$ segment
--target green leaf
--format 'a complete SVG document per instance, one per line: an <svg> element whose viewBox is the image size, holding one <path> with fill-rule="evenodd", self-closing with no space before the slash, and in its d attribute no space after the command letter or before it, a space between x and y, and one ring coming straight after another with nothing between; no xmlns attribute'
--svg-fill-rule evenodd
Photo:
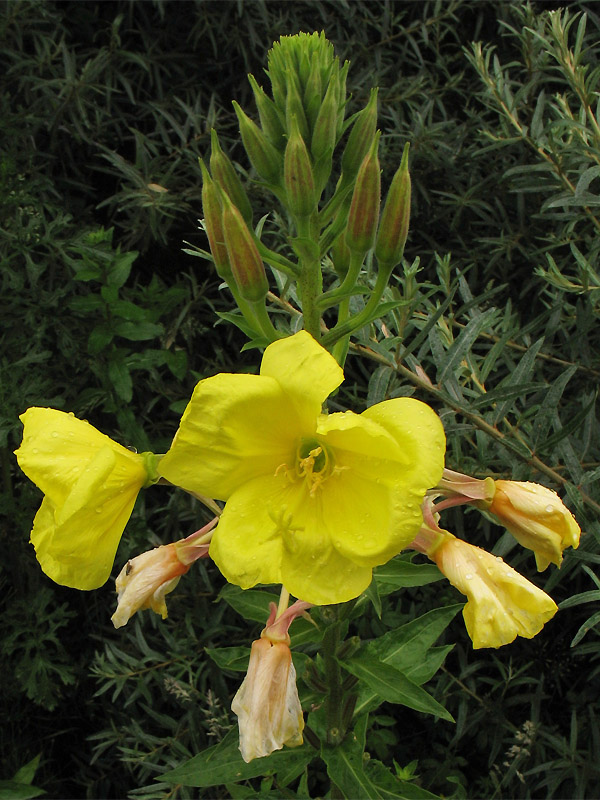
<svg viewBox="0 0 600 800"><path fill-rule="evenodd" d="M516 367L504 381L502 385L508 385L514 388L518 385L527 381L535 365L535 359L544 342L544 338L542 337L532 344L528 349L519 362ZM508 399L498 404L491 420L494 425L505 418L514 405L513 399Z"/></svg>
<svg viewBox="0 0 600 800"><path fill-rule="evenodd" d="M216 648L205 648L206 654L218 665L220 669L245 672L248 667L250 651L250 647L236 646L238 647Z"/></svg>
<svg viewBox="0 0 600 800"><path fill-rule="evenodd" d="M125 362L120 359L110 360L108 367L108 374L114 389L118 396L127 403L131 401L133 394L133 386L131 376L128 368Z"/></svg>
<svg viewBox="0 0 600 800"><path fill-rule="evenodd" d="M384 366L379 366L372 374L369 380L367 400L367 408L382 401L386 398L389 385L395 372L390 367Z"/></svg>
<svg viewBox="0 0 600 800"><path fill-rule="evenodd" d="M127 280L129 276L133 262L135 261L139 253L136 251L131 251L126 253L120 253L116 255L115 260L109 271L107 278L107 284L116 287L121 287Z"/></svg>
<svg viewBox="0 0 600 800"><path fill-rule="evenodd" d="M137 322L126 320L117 320L114 325L114 330L115 334L131 341L142 341L152 339L162 335L164 330L162 325L149 322Z"/></svg>
<svg viewBox="0 0 600 800"><path fill-rule="evenodd" d="M28 800L31 798L37 797L46 793L43 789L27 784L14 781L0 781L0 800Z"/></svg>
<svg viewBox="0 0 600 800"><path fill-rule="evenodd" d="M431 610L425 614L395 630L390 631L369 644L367 650L383 662L390 664L404 672L424 658L427 650L431 647L455 616L462 609L464 604L460 603Z"/></svg>
<svg viewBox="0 0 600 800"><path fill-rule="evenodd" d="M89 295L71 298L68 303L69 308L79 313L86 314L97 310L101 308L104 308L105 304L102 298L97 294L89 294Z"/></svg>
<svg viewBox="0 0 600 800"><path fill-rule="evenodd" d="M542 441L546 438L559 402L568 383L577 371L577 366L573 365L561 373L547 391L544 396L542 404L537 412L532 426L531 439L535 447L538 447Z"/></svg>
<svg viewBox="0 0 600 800"><path fill-rule="evenodd" d="M293 769L303 769L314 757L315 751L306 744L298 748L285 748L275 752L267 757L255 759L249 763L244 762L239 751L239 736L237 727L230 731L220 743L202 752L176 768L157 777L157 780L186 786L203 787L216 786L231 782L233 783L267 774L274 774L281 770L288 774Z"/></svg>
<svg viewBox="0 0 600 800"><path fill-rule="evenodd" d="M388 702L404 705L415 710L433 715L454 722L453 718L446 709L422 688L408 679L403 673L391 665L378 660L364 652L340 663L343 667L368 685L370 689L383 699Z"/></svg>
<svg viewBox="0 0 600 800"><path fill-rule="evenodd" d="M449 348L446 354L443 367L438 377L438 384L444 385L457 367L467 355L482 331L489 329L499 313L497 309L492 308L472 319Z"/></svg>
<svg viewBox="0 0 600 800"><path fill-rule="evenodd" d="M386 798L400 798L403 800L441 800L438 796L408 781L401 780L396 776L381 762L375 759L370 759L365 766L365 773L377 788L381 797Z"/></svg>
<svg viewBox="0 0 600 800"><path fill-rule="evenodd" d="M105 323L103 323L93 328L89 335L87 345L87 350L90 355L97 355L105 349L112 341L114 336L114 331Z"/></svg>
<svg viewBox="0 0 600 800"><path fill-rule="evenodd" d="M265 624L269 615L269 602L278 602L278 595L274 593L266 591L253 589L243 590L239 587L232 584L226 584L221 590L219 594L219 598L224 600L245 619L251 620Z"/></svg>
<svg viewBox="0 0 600 800"><path fill-rule="evenodd" d="M17 771L13 777L14 782L24 784L31 784L35 775L41 759L41 753L40 753Z"/></svg>
<svg viewBox="0 0 600 800"><path fill-rule="evenodd" d="M431 679L442 665L449 652L453 649L454 645L450 644L437 647L432 647L428 650L423 658L404 670L404 674L415 684L422 685Z"/></svg>
<svg viewBox="0 0 600 800"><path fill-rule="evenodd" d="M388 594L399 588L422 586L439 580L444 577L435 564L415 564L400 557L396 557L380 567L375 568L373 577L380 594Z"/></svg>
<svg viewBox="0 0 600 800"><path fill-rule="evenodd" d="M369 800L383 797L376 786L365 773L363 757L364 747L364 735L367 717L365 716L358 722L356 732L350 732L339 746L324 745L321 752L321 756L326 765L328 774L332 782L342 793L344 797L353 800Z"/></svg>

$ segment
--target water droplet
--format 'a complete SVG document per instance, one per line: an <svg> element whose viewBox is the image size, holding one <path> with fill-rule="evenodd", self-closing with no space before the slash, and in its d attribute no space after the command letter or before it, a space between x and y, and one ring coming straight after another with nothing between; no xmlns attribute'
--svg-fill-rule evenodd
<svg viewBox="0 0 600 800"><path fill-rule="evenodd" d="M39 452L38 448L32 448L32 452L35 454L37 454Z"/></svg>
<svg viewBox="0 0 600 800"><path fill-rule="evenodd" d="M59 436L59 433L56 431L52 431L51 435L55 438Z"/></svg>
<svg viewBox="0 0 600 800"><path fill-rule="evenodd" d="M96 506L95 512L99 514L100 513L102 513L103 509L103 507L101 506L97 507Z"/></svg>
<svg viewBox="0 0 600 800"><path fill-rule="evenodd" d="M473 574L469 573L468 572L465 576L466 580L472 580L473 576Z"/></svg>
<svg viewBox="0 0 600 800"><path fill-rule="evenodd" d="M545 511L548 513L551 513L553 510L553 506L549 504L545 507Z"/></svg>

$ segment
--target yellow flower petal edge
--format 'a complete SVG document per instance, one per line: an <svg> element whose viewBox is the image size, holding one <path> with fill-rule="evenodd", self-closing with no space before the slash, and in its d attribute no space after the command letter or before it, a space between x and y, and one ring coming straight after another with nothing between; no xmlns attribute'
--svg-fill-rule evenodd
<svg viewBox="0 0 600 800"><path fill-rule="evenodd" d="M468 598L463 614L468 634L472 640L474 649L491 647L496 648L511 643L516 637L533 638L556 613L557 607L552 598L504 562L501 558L461 540L446 531L441 531L443 538L429 556L453 585Z"/></svg>
<svg viewBox="0 0 600 800"><path fill-rule="evenodd" d="M578 548L581 531L574 517L554 491L537 483L502 480L496 480L494 495L488 510L517 540L520 544L534 552L538 570L543 571L551 562L560 567L562 560L562 552L568 547Z"/></svg>
<svg viewBox="0 0 600 800"><path fill-rule="evenodd" d="M30 408L20 417L24 425L23 443L15 453L21 470L44 492L45 497L35 518L31 536L38 560L44 572L57 583L84 590L97 588L108 580L120 538L131 514L139 489L158 480L156 465L157 457L149 453L137 454L115 442L85 421L77 419L74 415L50 408Z"/></svg>
<svg viewBox="0 0 600 800"><path fill-rule="evenodd" d="M445 443L442 425L433 410L421 402L406 398L387 401L359 415L349 412L328 415L319 413L325 393L339 386L341 371L334 358L304 331L267 347L259 376L222 374L198 383L170 449L158 466L164 478L189 490L228 501L211 542L210 554L229 582L248 588L258 583L283 583L292 594L315 604L343 602L360 594L370 584L372 566L384 563L413 540L422 522L420 506L426 491L437 483L443 471Z"/></svg>
<svg viewBox="0 0 600 800"><path fill-rule="evenodd" d="M332 356L316 342L312 336L304 330L278 342L276 347L271 346L266 349L260 366L260 375L274 378L289 397L301 418L304 425L311 425L316 416L320 413L322 404L327 398L343 381L343 371Z"/></svg>

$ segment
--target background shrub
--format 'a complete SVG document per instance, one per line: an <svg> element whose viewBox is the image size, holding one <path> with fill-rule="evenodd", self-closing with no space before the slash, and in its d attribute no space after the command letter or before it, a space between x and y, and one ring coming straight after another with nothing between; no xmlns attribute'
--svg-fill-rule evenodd
<svg viewBox="0 0 600 800"><path fill-rule="evenodd" d="M367 749L431 791L454 797L594 797L599 783L598 564L600 455L596 403L598 376L600 130L597 97L600 23L595 5L509 2L258 2L70 2L15 0L3 5L0 31L1 253L0 445L3 483L0 505L3 688L0 745L5 779L41 753L35 783L54 797L189 797L194 791L155 783L156 777L224 736L233 724L229 704L240 678L207 656L206 649L247 644L260 628L246 621L218 594L224 582L214 566L200 564L180 583L164 623L144 613L118 632L109 624L115 601L112 583L91 594L56 587L40 572L27 539L40 494L18 471L12 453L20 440L19 414L32 404L71 410L126 445L164 452L196 380L216 372L255 369L256 353L241 353L242 333L214 320L232 305L208 262L189 255L207 244L200 228L199 157L207 153L212 126L247 180L251 201L260 215L273 211L269 199L254 183L237 136L231 100L253 109L246 73L261 76L267 50L281 34L324 29L339 55L352 61L348 84L357 109L379 84L384 190L410 140L414 201L406 263L389 295L408 302L361 338L371 355L351 354L340 405L358 410L391 396L415 393L441 413L448 436L448 466L460 471L544 482L565 495L586 532L579 550L568 554L561 570L539 575L500 529L475 514L447 514L447 527L505 557L552 593L563 609L538 637L494 651L473 651L459 616L441 643L457 643L428 689L458 720L455 726L391 705L371 715ZM191 499L159 487L139 500L118 554L115 570L132 554L189 533L206 520ZM364 638L383 633L430 609L436 600L459 601L452 587L438 584L384 597L380 615L366 608L355 629ZM270 240L285 247L285 220L272 215L267 223ZM397 371L376 362L389 352L396 352ZM308 789L314 797L323 790L316 772Z"/></svg>

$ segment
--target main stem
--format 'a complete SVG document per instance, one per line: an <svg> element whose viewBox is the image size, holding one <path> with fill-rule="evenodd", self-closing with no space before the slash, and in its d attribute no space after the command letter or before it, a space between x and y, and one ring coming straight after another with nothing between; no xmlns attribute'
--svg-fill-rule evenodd
<svg viewBox="0 0 600 800"><path fill-rule="evenodd" d="M341 686L341 669L336 658L336 653L340 640L340 630L341 622L337 620L326 629L323 639L323 645L322 654L324 662L325 675L328 688L328 693L325 703L327 731L327 744L336 745L342 741L344 733L342 729L342 721L341 717L343 692Z"/></svg>
<svg viewBox="0 0 600 800"><path fill-rule="evenodd" d="M300 273L298 281L302 303L302 307L305 330L311 334L316 341L320 341L321 335L320 326L321 318L318 301L322 293L322 276L320 258L313 258L301 257L300 262ZM317 219L305 217L297 219L297 229L299 238L315 241L318 250L318 236L314 236Z"/></svg>

